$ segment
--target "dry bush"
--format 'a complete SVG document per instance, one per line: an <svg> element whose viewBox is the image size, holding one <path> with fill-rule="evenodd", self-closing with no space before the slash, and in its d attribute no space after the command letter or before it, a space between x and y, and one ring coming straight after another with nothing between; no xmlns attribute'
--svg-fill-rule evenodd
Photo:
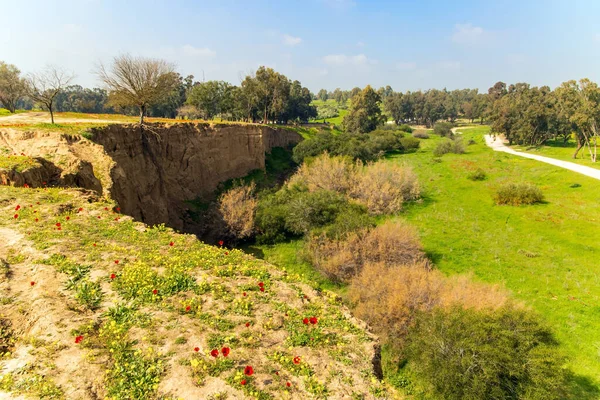
<svg viewBox="0 0 600 400"><path fill-rule="evenodd" d="M254 232L254 218L258 202L254 196L255 184L253 183L248 186L241 186L233 188L224 193L219 199L219 211L231 234L240 239L250 237Z"/></svg>
<svg viewBox="0 0 600 400"><path fill-rule="evenodd" d="M421 263L426 259L417 235L414 229L405 223L389 221L372 229L365 229L349 234L344 238L338 239L331 239L323 235L313 236L308 239L306 249L312 264L333 280L347 282L354 276L360 273L363 266L368 263L381 263L385 265L395 265Z"/></svg>
<svg viewBox="0 0 600 400"><path fill-rule="evenodd" d="M365 168L359 169L356 173L354 179L354 184L350 191L350 196L366 206L371 214L376 215L397 213L401 210L403 202L417 199L420 195L420 187L416 176L410 167L380 161L375 163L368 164Z"/></svg>
<svg viewBox="0 0 600 400"><path fill-rule="evenodd" d="M300 184L306 186L309 191L323 190L334 191L340 193L346 193L351 186L353 178L356 173L356 166L348 159L344 157L330 156L325 153L308 163L304 163L290 180L288 185Z"/></svg>
<svg viewBox="0 0 600 400"><path fill-rule="evenodd" d="M435 308L451 309L457 306L467 309L482 310L498 310L509 303L509 295L497 286L473 282L470 276L447 277L438 270L430 270L425 262L409 264L387 265L382 262L377 263L365 263L359 275L352 279L349 291L349 297L354 306L357 317L365 320L383 336L394 337L402 336L410 326L413 319L418 311L429 311Z"/></svg>
<svg viewBox="0 0 600 400"><path fill-rule="evenodd" d="M495 197L496 204L501 205L511 205L515 206L539 203L543 202L544 196L540 188L539 188L533 184L525 183L506 183L498 188Z"/></svg>

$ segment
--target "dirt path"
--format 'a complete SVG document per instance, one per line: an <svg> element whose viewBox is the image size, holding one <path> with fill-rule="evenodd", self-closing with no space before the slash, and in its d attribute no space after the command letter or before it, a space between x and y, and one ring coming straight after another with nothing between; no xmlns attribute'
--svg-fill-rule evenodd
<svg viewBox="0 0 600 400"><path fill-rule="evenodd" d="M498 137L494 138L490 135L485 135L486 144L495 151L499 151L543 162L566 169L600 180L600 170L566 161L559 160L552 158L516 151L506 146L503 140Z"/></svg>
<svg viewBox="0 0 600 400"><path fill-rule="evenodd" d="M0 117L0 125L23 124L46 123L50 123L50 114L47 112L28 112ZM91 118L80 118L64 117L59 113L55 113L55 121L57 124L72 123L121 123L126 121L113 120L97 118L93 118L93 114L90 114Z"/></svg>

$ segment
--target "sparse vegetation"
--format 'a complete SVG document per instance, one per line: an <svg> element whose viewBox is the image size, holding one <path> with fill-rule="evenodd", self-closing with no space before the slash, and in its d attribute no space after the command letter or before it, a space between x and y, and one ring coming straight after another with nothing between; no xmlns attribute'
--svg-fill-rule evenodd
<svg viewBox="0 0 600 400"><path fill-rule="evenodd" d="M542 191L535 185L528 183L504 183L497 190L494 199L497 205L511 205L515 206L524 205L528 205L542 202L544 198Z"/></svg>

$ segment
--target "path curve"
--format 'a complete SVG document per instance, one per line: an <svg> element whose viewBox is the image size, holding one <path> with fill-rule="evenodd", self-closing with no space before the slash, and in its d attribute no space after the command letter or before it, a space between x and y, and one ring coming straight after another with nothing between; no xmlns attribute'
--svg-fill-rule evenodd
<svg viewBox="0 0 600 400"><path fill-rule="evenodd" d="M516 151L506 146L502 139L498 137L493 138L491 135L485 135L486 144L495 151L499 151L543 162L579 173L595 179L600 180L600 169L597 169L581 165L566 161L558 160L553 158L542 156Z"/></svg>

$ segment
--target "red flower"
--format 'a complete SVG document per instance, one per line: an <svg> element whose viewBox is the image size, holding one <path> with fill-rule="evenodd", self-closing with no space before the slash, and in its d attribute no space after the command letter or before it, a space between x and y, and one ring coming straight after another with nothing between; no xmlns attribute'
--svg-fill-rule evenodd
<svg viewBox="0 0 600 400"><path fill-rule="evenodd" d="M230 253L226 251L225 254L226 255L228 255Z"/></svg>
<svg viewBox="0 0 600 400"><path fill-rule="evenodd" d="M29 188L29 185L25 183L23 187L25 188Z"/></svg>
<svg viewBox="0 0 600 400"><path fill-rule="evenodd" d="M115 260L114 262L115 264L119 264L119 260Z"/></svg>
<svg viewBox="0 0 600 400"><path fill-rule="evenodd" d="M116 274L112 273L110 276L111 281L112 280L116 278Z"/></svg>
<svg viewBox="0 0 600 400"><path fill-rule="evenodd" d="M246 383L247 383L245 379L244 379L239 383L242 385L246 385Z"/></svg>
<svg viewBox="0 0 600 400"><path fill-rule="evenodd" d="M254 371L252 366L246 366L244 370L244 374L248 376L252 376L254 373Z"/></svg>
<svg viewBox="0 0 600 400"><path fill-rule="evenodd" d="M81 212L83 211L83 208L79 208L78 211Z"/></svg>
<svg viewBox="0 0 600 400"><path fill-rule="evenodd" d="M250 322L246 322L245 326L248 327L250 326Z"/></svg>
<svg viewBox="0 0 600 400"><path fill-rule="evenodd" d="M217 243L221 246L223 246L224 243L223 240L221 240Z"/></svg>
<svg viewBox="0 0 600 400"><path fill-rule="evenodd" d="M83 336L81 335L77 336L76 335L75 342L77 344L81 343L82 339L83 341Z"/></svg>
<svg viewBox="0 0 600 400"><path fill-rule="evenodd" d="M101 219L101 217L99 216L96 217L99 219Z"/></svg>
<svg viewBox="0 0 600 400"><path fill-rule="evenodd" d="M37 217L35 220L35 222L38 222L39 221Z"/></svg>
<svg viewBox="0 0 600 400"><path fill-rule="evenodd" d="M194 350L196 352L200 351L199 350L199 347L195 347Z"/></svg>
<svg viewBox="0 0 600 400"><path fill-rule="evenodd" d="M96 243L93 243L93 246L96 247L97 246Z"/></svg>
<svg viewBox="0 0 600 400"><path fill-rule="evenodd" d="M56 227L60 228L61 227L61 223L56 223Z"/></svg>
<svg viewBox="0 0 600 400"><path fill-rule="evenodd" d="M190 307L189 305L185 307L185 311L188 312L191 310L191 305Z"/></svg>
<svg viewBox="0 0 600 400"><path fill-rule="evenodd" d="M17 214L16 214L14 215L14 219L16 219L20 216Z"/></svg>
<svg viewBox="0 0 600 400"><path fill-rule="evenodd" d="M108 207L105 207L104 210L107 211L108 211Z"/></svg>
<svg viewBox="0 0 600 400"><path fill-rule="evenodd" d="M260 287L260 291L263 292L265 291L264 287Z"/></svg>
<svg viewBox="0 0 600 400"><path fill-rule="evenodd" d="M171 241L169 244L171 247L174 246L174 242Z"/></svg>
<svg viewBox="0 0 600 400"><path fill-rule="evenodd" d="M18 211L21 207L22 206L18 205L15 207L15 211Z"/></svg>
<svg viewBox="0 0 600 400"><path fill-rule="evenodd" d="M42 182L42 183L44 186L47 185L47 182Z"/></svg>
<svg viewBox="0 0 600 400"><path fill-rule="evenodd" d="M119 221L119 218L118 217L113 220L118 221Z"/></svg>
<svg viewBox="0 0 600 400"><path fill-rule="evenodd" d="M318 322L317 318L313 316L313 318L312 316L309 320L311 324L316 325Z"/></svg>
<svg viewBox="0 0 600 400"><path fill-rule="evenodd" d="M245 292L243 292L243 296L247 296L247 293Z"/></svg>
<svg viewBox="0 0 600 400"><path fill-rule="evenodd" d="M287 382L286 385L287 387L291 387L291 383L289 382Z"/></svg>
<svg viewBox="0 0 600 400"><path fill-rule="evenodd" d="M119 208L121 207L117 207L116 210L118 212L120 212L121 209Z"/></svg>
<svg viewBox="0 0 600 400"><path fill-rule="evenodd" d="M40 205L40 202L36 202L37 205Z"/></svg>
<svg viewBox="0 0 600 400"><path fill-rule="evenodd" d="M303 322L306 326L307 324L308 326L309 320L308 318L304 318L303 321Z"/></svg>
<svg viewBox="0 0 600 400"><path fill-rule="evenodd" d="M230 354L230 348L228 347L223 347L221 350L221 352L225 358L226 357Z"/></svg>
<svg viewBox="0 0 600 400"><path fill-rule="evenodd" d="M212 356L216 358L218 357L219 353L220 352L216 349L214 349L210 351L211 356Z"/></svg>
<svg viewBox="0 0 600 400"><path fill-rule="evenodd" d="M263 282L259 282L258 285L260 287L264 287L264 283Z"/></svg>
<svg viewBox="0 0 600 400"><path fill-rule="evenodd" d="M293 358L293 363L297 365L300 364L301 360L300 356L297 356Z"/></svg>
<svg viewBox="0 0 600 400"><path fill-rule="evenodd" d="M32 280L30 283L30 286L34 286L35 284L34 280L33 282Z"/></svg>
<svg viewBox="0 0 600 400"><path fill-rule="evenodd" d="M158 293L158 290L157 289L153 289L152 293L155 295L159 294Z"/></svg>
<svg viewBox="0 0 600 400"><path fill-rule="evenodd" d="M71 219L70 218L68 215L66 218L67 221Z"/></svg>

